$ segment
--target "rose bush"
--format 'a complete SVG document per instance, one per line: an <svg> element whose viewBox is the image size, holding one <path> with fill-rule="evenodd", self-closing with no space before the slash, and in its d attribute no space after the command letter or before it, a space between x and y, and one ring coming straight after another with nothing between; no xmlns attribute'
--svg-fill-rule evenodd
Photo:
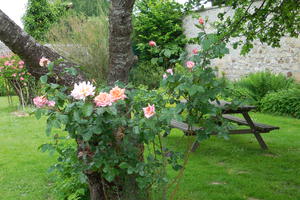
<svg viewBox="0 0 300 200"><path fill-rule="evenodd" d="M188 131L187 135L195 133L197 142L210 137L210 133L217 133L222 136L227 137L228 124L220 119L221 109L215 106L212 101L218 102L220 97L226 94L226 81L216 77L216 71L208 66L211 58L221 57L228 52L225 44L212 34L206 34L204 28L203 23L199 27L203 30L195 40L202 46L192 57L181 56L182 65L178 64L173 68L167 69L161 80L161 90L148 90L118 83L114 86L104 86L96 89L91 82L75 83L73 88L46 82L52 74L54 63L48 63L48 74L40 78L44 88L43 97L37 97L35 103L38 108L35 113L38 119L44 113L47 117L47 124L46 133L50 135L52 128L58 128L67 131L69 137L76 141L78 162L73 162L87 177L91 172L98 171L105 184L115 184L117 188L125 186L127 177L133 177L145 194L151 189L163 190L164 197L171 183L179 183L177 178L167 186L168 179L166 168L169 163L173 169L182 171L187 163L189 150L182 161L182 154L168 149L162 141L162 135L171 131L170 121L174 119L188 124ZM56 143L44 147L57 149L57 138L61 137L55 133ZM203 128L192 132L194 125L199 125ZM67 69L68 72L76 73L75 69ZM176 193L176 188L171 194ZM187 103L181 103L184 99ZM129 191L125 187L124 192ZM210 38L209 43L206 38ZM147 151L144 153L145 146Z"/></svg>
<svg viewBox="0 0 300 200"><path fill-rule="evenodd" d="M24 65L26 64L17 56L15 55L6 55L8 56L4 56L0 57L0 76L4 79L6 83L13 92L18 96L20 104L24 106L30 104L34 93L35 79L26 69Z"/></svg>

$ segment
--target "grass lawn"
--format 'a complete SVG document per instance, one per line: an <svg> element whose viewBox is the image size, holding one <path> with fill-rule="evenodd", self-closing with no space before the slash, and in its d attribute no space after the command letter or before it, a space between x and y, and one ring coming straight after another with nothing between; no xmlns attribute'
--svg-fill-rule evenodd
<svg viewBox="0 0 300 200"><path fill-rule="evenodd" d="M256 121L281 127L282 128L262 136L269 147L268 151L261 150L253 135L241 135L233 136L228 140L214 137L203 142L196 152L192 153L187 167L176 194L176 199L181 200L300 200L300 120L257 113L251 113ZM0 97L0 200L40 200L51 199L56 200L52 191L52 178L47 172L48 167L56 160L46 153L42 153L36 148L49 140L44 133L44 122L35 120L34 116L26 117L17 117L10 113L16 109L8 106L6 98ZM174 130L165 140L169 146L179 151L186 148L187 143L191 143L194 137L182 137L182 132ZM171 176L177 175L171 171Z"/></svg>

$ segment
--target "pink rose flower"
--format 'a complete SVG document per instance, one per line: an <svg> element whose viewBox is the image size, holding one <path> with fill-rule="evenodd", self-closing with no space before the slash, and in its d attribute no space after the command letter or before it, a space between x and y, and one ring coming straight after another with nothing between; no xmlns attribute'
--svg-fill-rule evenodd
<svg viewBox="0 0 300 200"><path fill-rule="evenodd" d="M118 100L123 100L128 97L125 94L125 89L122 89L117 86L115 86L115 87L111 89L109 93L110 93L113 103L114 102Z"/></svg>
<svg viewBox="0 0 300 200"><path fill-rule="evenodd" d="M18 64L20 65L24 65L24 61L21 60L21 62L20 60Z"/></svg>
<svg viewBox="0 0 300 200"><path fill-rule="evenodd" d="M166 73L163 74L163 79L166 79L168 77Z"/></svg>
<svg viewBox="0 0 300 200"><path fill-rule="evenodd" d="M152 117L155 113L155 107L153 103L152 107L149 103L148 106L143 108L144 114L145 117L148 118Z"/></svg>
<svg viewBox="0 0 300 200"><path fill-rule="evenodd" d="M47 104L49 107L54 107L56 103L55 101L48 101Z"/></svg>
<svg viewBox="0 0 300 200"><path fill-rule="evenodd" d="M172 75L173 75L173 69L169 68L171 69L167 69L166 72Z"/></svg>
<svg viewBox="0 0 300 200"><path fill-rule="evenodd" d="M199 21L199 24L203 25L204 24L204 20L201 16L198 21Z"/></svg>
<svg viewBox="0 0 300 200"><path fill-rule="evenodd" d="M25 79L22 77L20 77L20 80L23 81Z"/></svg>
<svg viewBox="0 0 300 200"><path fill-rule="evenodd" d="M190 69L191 70L195 65L196 64L192 61L187 61L186 63L186 67Z"/></svg>
<svg viewBox="0 0 300 200"><path fill-rule="evenodd" d="M4 67L0 67L0 70L4 69Z"/></svg>
<svg viewBox="0 0 300 200"><path fill-rule="evenodd" d="M42 57L39 62L39 65L42 67L47 67L50 62L50 60L44 57Z"/></svg>
<svg viewBox="0 0 300 200"><path fill-rule="evenodd" d="M156 46L156 42L153 41L149 41L149 46L153 47Z"/></svg>
<svg viewBox="0 0 300 200"><path fill-rule="evenodd" d="M195 48L192 50L193 54L198 54L198 50L199 49Z"/></svg>
<svg viewBox="0 0 300 200"><path fill-rule="evenodd" d="M16 77L18 75L15 73L11 75L14 77Z"/></svg>
<svg viewBox="0 0 300 200"><path fill-rule="evenodd" d="M25 66L21 65L20 64L19 69L23 69L24 67Z"/></svg>
<svg viewBox="0 0 300 200"><path fill-rule="evenodd" d="M5 61L4 65L7 66L11 66L13 64L9 61Z"/></svg>
<svg viewBox="0 0 300 200"><path fill-rule="evenodd" d="M110 94L108 93L102 93L102 91L99 95L94 98L94 103L95 101L96 106L101 107L111 106L112 104L112 98Z"/></svg>
<svg viewBox="0 0 300 200"><path fill-rule="evenodd" d="M33 101L36 107L41 108L47 105L48 101L46 97L42 96L38 96L34 98Z"/></svg>

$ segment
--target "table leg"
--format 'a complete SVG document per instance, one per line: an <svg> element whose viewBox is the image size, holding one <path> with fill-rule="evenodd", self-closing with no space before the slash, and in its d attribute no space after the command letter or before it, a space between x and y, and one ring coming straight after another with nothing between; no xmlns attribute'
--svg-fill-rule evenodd
<svg viewBox="0 0 300 200"><path fill-rule="evenodd" d="M253 122L248 113L249 112L244 112L242 113L245 119L253 131L253 135L254 134L262 149L268 149L267 145L266 144L260 134L259 131L257 131Z"/></svg>

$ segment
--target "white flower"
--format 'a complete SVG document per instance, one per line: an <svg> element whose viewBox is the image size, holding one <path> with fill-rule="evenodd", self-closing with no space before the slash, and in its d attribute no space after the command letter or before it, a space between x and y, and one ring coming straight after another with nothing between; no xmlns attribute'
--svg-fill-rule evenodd
<svg viewBox="0 0 300 200"><path fill-rule="evenodd" d="M95 87L89 82L84 82L86 81L82 82L81 82L78 84L75 83L73 91L72 90L71 95L74 99L81 100L86 100L84 99L88 96L94 96L95 92L94 93Z"/></svg>

